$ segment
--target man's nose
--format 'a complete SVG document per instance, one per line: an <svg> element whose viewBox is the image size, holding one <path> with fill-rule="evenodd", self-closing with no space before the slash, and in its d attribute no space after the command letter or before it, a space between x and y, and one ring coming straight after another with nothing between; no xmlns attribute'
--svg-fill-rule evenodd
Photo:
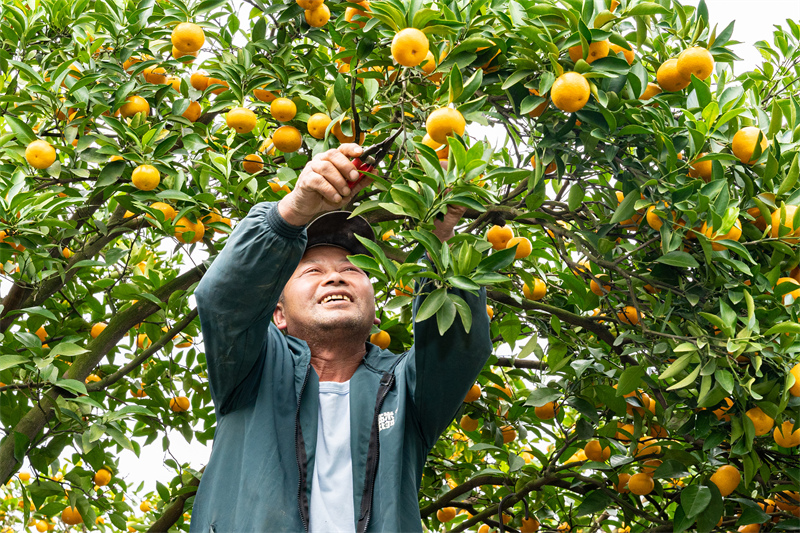
<svg viewBox="0 0 800 533"><path fill-rule="evenodd" d="M322 285L330 285L347 284L346 280L339 271L331 271L327 276Z"/></svg>

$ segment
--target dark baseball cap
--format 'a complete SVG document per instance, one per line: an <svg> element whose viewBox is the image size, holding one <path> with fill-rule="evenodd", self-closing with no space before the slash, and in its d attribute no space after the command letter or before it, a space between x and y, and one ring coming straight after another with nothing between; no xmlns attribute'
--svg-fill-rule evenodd
<svg viewBox="0 0 800 533"><path fill-rule="evenodd" d="M375 242L374 231L366 219L359 215L353 216L351 212L345 211L332 211L319 216L308 225L306 229L308 239L306 249L307 250L313 247L326 245L339 247L353 254L373 255L356 237L357 235Z"/></svg>

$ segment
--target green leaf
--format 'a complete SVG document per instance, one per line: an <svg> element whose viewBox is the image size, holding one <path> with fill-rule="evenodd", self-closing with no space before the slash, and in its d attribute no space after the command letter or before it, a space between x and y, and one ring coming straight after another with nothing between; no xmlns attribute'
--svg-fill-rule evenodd
<svg viewBox="0 0 800 533"><path fill-rule="evenodd" d="M708 487L697 485L691 485L681 491L680 500L685 513L687 517L695 517L707 508L712 498L711 493Z"/></svg>
<svg viewBox="0 0 800 533"><path fill-rule="evenodd" d="M789 333L800 334L800 324L796 322L792 321L787 321L774 325L763 334L767 336L777 334L785 333Z"/></svg>
<svg viewBox="0 0 800 533"><path fill-rule="evenodd" d="M635 210L635 204L637 200L641 198L639 191L635 190L628 193L619 205L610 221L611 224L615 224L630 219Z"/></svg>
<svg viewBox="0 0 800 533"><path fill-rule="evenodd" d="M799 161L800 157L800 153L796 153L792 161L790 168L780 186L776 196L780 197L787 192L793 189L800 175L800 165Z"/></svg>
<svg viewBox="0 0 800 533"><path fill-rule="evenodd" d="M8 369L30 360L28 357L17 355L6 355L4 356L0 356L0 371Z"/></svg>
<svg viewBox="0 0 800 533"><path fill-rule="evenodd" d="M438 311L447 299L447 294L445 288L439 288L426 296L416 313L415 322L420 322L426 320L438 312Z"/></svg>
<svg viewBox="0 0 800 533"><path fill-rule="evenodd" d="M559 390L548 387L542 387L532 391L529 395L524 405L527 406L540 407L563 396L563 392Z"/></svg>
<svg viewBox="0 0 800 533"><path fill-rule="evenodd" d="M89 351L79 346L72 343L66 342L62 342L55 346L51 349L50 356L62 355L71 356L76 356L87 352Z"/></svg>
<svg viewBox="0 0 800 533"><path fill-rule="evenodd" d="M623 15L628 16L649 15L662 14L664 15L669 13L669 10L663 6L652 2L643 2L634 6L634 7L623 13Z"/></svg>
<svg viewBox="0 0 800 533"><path fill-rule="evenodd" d="M64 389L75 394L79 395L88 394L84 383L80 381L72 379L65 379L53 382L54 386Z"/></svg>
<svg viewBox="0 0 800 533"><path fill-rule="evenodd" d="M516 251L513 249L505 249L500 251L496 251L482 260L479 264L477 268L478 273L489 272L493 272L502 269L514 262Z"/></svg>
<svg viewBox="0 0 800 533"><path fill-rule="evenodd" d="M438 330L440 335L444 335L451 326L452 325L456 315L456 306L450 298L445 298L436 314Z"/></svg>
<svg viewBox="0 0 800 533"><path fill-rule="evenodd" d="M22 143L26 145L38 139L37 137L29 125L9 114L5 114L4 117L11 129L17 136L18 140Z"/></svg>
<svg viewBox="0 0 800 533"><path fill-rule="evenodd" d="M641 378L646 375L646 369L641 366L630 366L624 370L620 377L616 392L616 396L622 396L634 391L641 386Z"/></svg>
<svg viewBox="0 0 800 533"><path fill-rule="evenodd" d="M612 498L601 490L596 490L587 494L575 511L575 516L578 517L595 514L607 509L612 502Z"/></svg>
<svg viewBox="0 0 800 533"><path fill-rule="evenodd" d="M672 266L684 268L693 268L699 266L698 262L694 259L694 257L687 253L682 251L672 251L656 259L656 262Z"/></svg>
<svg viewBox="0 0 800 533"><path fill-rule="evenodd" d="M693 371L685 378L679 382L667 388L667 390L677 390L688 386L691 384L695 383L698 376L701 370L701 365L697 365Z"/></svg>

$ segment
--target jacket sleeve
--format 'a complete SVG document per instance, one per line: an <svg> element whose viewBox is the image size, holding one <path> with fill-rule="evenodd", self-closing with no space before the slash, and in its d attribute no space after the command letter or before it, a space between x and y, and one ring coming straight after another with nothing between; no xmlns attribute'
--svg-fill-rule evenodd
<svg viewBox="0 0 800 533"><path fill-rule="evenodd" d="M463 290L451 289L450 292L463 298L471 308L472 324L470 331L466 332L458 314L449 330L440 336L435 316L421 322L416 322L416 315L426 293L432 292L434 286L430 281L423 290L423 296L418 296L413 304L414 326L414 345L411 350L408 371L415 411L423 438L429 448L433 446L441 434L452 421L469 390L493 351L490 334L489 319L486 309L486 288L481 288L477 296Z"/></svg>
<svg viewBox="0 0 800 533"><path fill-rule="evenodd" d="M275 203L262 203L253 207L231 234L225 246L215 259L200 282L195 293L202 331L212 398L219 413L224 414L244 406L255 399L266 359L277 355L267 353L267 340L273 312L284 286L293 273L305 249L306 237L304 228L290 225L280 215Z"/></svg>

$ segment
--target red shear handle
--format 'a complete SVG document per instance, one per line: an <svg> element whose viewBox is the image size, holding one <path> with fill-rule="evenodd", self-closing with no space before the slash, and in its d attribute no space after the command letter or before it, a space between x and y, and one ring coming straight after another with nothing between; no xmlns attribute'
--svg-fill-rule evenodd
<svg viewBox="0 0 800 533"><path fill-rule="evenodd" d="M374 171L374 166L364 162L360 158L356 158L351 161L355 167L360 173L359 178L350 185L354 185L358 183L365 177L365 173L370 173Z"/></svg>

